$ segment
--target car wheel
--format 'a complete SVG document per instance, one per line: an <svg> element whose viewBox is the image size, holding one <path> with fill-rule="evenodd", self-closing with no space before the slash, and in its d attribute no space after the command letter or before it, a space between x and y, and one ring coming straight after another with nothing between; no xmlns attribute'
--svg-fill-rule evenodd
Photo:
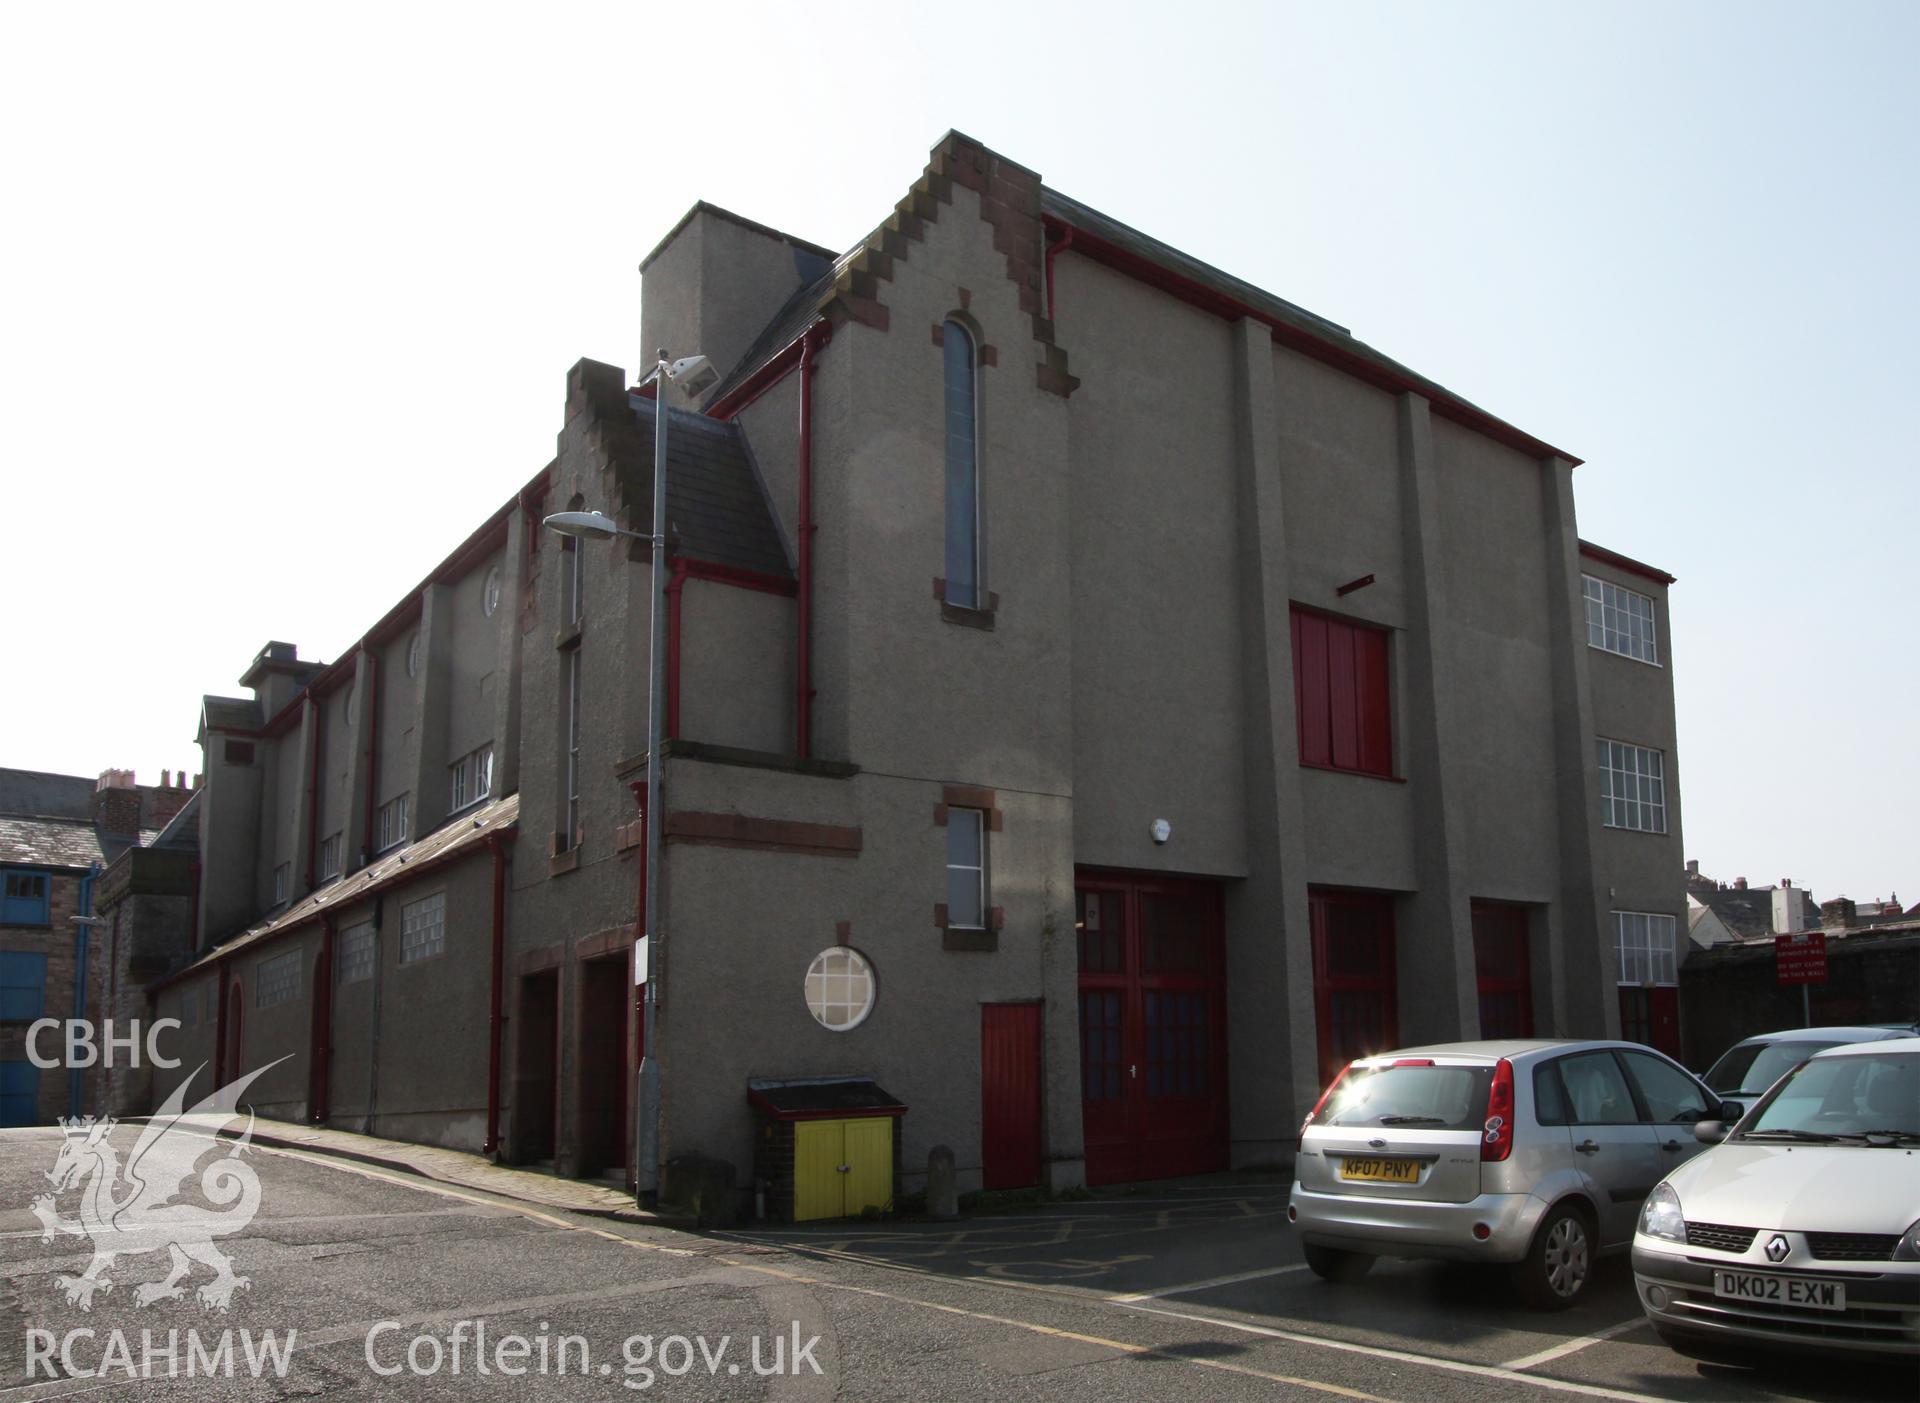
<svg viewBox="0 0 1920 1403"><path fill-rule="evenodd" d="M1314 1274L1327 1281L1338 1283L1353 1283L1363 1278L1371 1268L1373 1257L1365 1254L1310 1244L1304 1244L1305 1262Z"/></svg>
<svg viewBox="0 0 1920 1403"><path fill-rule="evenodd" d="M1562 1205L1552 1209L1535 1234L1526 1256L1514 1269L1516 1284L1528 1305L1541 1310L1564 1310L1576 1304L1585 1293L1593 1268L1593 1234L1583 1212L1571 1205Z"/></svg>

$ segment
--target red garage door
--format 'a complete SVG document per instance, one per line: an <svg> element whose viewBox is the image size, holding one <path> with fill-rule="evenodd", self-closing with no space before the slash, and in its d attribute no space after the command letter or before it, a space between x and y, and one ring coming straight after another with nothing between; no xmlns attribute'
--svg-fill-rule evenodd
<svg viewBox="0 0 1920 1403"><path fill-rule="evenodd" d="M1039 1184L1041 1177L1041 1006L1038 1002L982 1005L982 1125L983 1187L989 1190L1023 1188Z"/></svg>
<svg viewBox="0 0 1920 1403"><path fill-rule="evenodd" d="M1309 895L1321 1085L1327 1085L1338 1070L1354 1057L1393 1049L1398 1042L1397 997L1392 898L1381 893L1335 890L1312 890Z"/></svg>
<svg viewBox="0 0 1920 1403"><path fill-rule="evenodd" d="M1082 1061L1083 1128L1090 1184L1210 1172L1227 1165L1227 1137L1222 906L1218 884L1153 876L1082 873L1076 891Z"/></svg>

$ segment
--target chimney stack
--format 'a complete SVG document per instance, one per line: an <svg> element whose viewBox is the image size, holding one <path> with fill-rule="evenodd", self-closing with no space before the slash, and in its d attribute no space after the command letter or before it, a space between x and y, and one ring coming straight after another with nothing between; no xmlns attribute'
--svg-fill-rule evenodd
<svg viewBox="0 0 1920 1403"><path fill-rule="evenodd" d="M135 785L135 771L110 769L99 774L93 808L95 825L107 832L128 837L136 836L140 830L141 796Z"/></svg>
<svg viewBox="0 0 1920 1403"><path fill-rule="evenodd" d="M1733 890L1744 891L1748 889L1748 880L1743 876L1735 878L1733 885Z"/></svg>
<svg viewBox="0 0 1920 1403"><path fill-rule="evenodd" d="M1855 901L1841 897L1820 904L1822 927L1827 930L1845 929L1853 927L1857 922L1857 910Z"/></svg>
<svg viewBox="0 0 1920 1403"><path fill-rule="evenodd" d="M1792 887L1790 879L1782 878L1781 885L1772 892L1772 927L1775 934L1789 934L1808 928L1808 892Z"/></svg>

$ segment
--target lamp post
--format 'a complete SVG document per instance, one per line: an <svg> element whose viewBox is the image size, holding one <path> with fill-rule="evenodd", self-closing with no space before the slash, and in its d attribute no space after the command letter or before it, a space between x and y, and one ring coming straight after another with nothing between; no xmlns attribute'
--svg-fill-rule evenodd
<svg viewBox="0 0 1920 1403"><path fill-rule="evenodd" d="M542 524L558 533L582 539L634 538L650 541L651 599L644 868L646 885L644 928L635 948L635 977L644 988L640 1067L636 1090L634 1166L637 1202L658 1194L661 1092L655 1028L659 994L655 955L662 938L660 918L663 823L661 803L668 570L666 564L668 425L665 385L678 384L689 396L713 384L719 377L703 354L670 361L662 348L653 369L641 382L656 385L651 533L645 534L624 529L600 512L563 512L547 516Z"/></svg>

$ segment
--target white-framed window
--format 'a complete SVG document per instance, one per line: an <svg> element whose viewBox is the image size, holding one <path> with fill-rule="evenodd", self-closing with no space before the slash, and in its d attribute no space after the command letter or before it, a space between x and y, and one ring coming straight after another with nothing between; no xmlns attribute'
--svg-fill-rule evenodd
<svg viewBox="0 0 1920 1403"><path fill-rule="evenodd" d="M274 868L272 882L272 901L275 906L284 905L289 900L291 884L291 862L283 862Z"/></svg>
<svg viewBox="0 0 1920 1403"><path fill-rule="evenodd" d="M439 892L404 905L401 910L401 934L400 963L404 965L439 954L445 949L444 911L446 894Z"/></svg>
<svg viewBox="0 0 1920 1403"><path fill-rule="evenodd" d="M257 1009L265 1009L292 1002L300 998L302 951L295 949L280 955L261 959L255 968L255 1004Z"/></svg>
<svg viewBox="0 0 1920 1403"><path fill-rule="evenodd" d="M499 606L502 590L502 573L498 565L491 567L484 580L482 590L482 605L484 615L490 618L495 614Z"/></svg>
<svg viewBox="0 0 1920 1403"><path fill-rule="evenodd" d="M493 752L490 742L463 756L450 766L450 814L483 801L490 795Z"/></svg>
<svg viewBox="0 0 1920 1403"><path fill-rule="evenodd" d="M1654 602L1650 597L1589 575L1583 575L1587 627L1590 646L1659 666Z"/></svg>
<svg viewBox="0 0 1920 1403"><path fill-rule="evenodd" d="M859 951L842 945L823 950L810 964L805 978L805 995L808 1008L817 1022L833 1032L849 1031L864 1021L872 1011L877 995L877 980L872 965Z"/></svg>
<svg viewBox="0 0 1920 1403"><path fill-rule="evenodd" d="M403 794L392 799L380 807L378 814L378 846L376 850L383 852L405 842L409 835L409 797Z"/></svg>
<svg viewBox="0 0 1920 1403"><path fill-rule="evenodd" d="M569 627L579 625L584 619L584 554L576 538L566 537L561 541L565 568L565 594L566 622Z"/></svg>
<svg viewBox="0 0 1920 1403"><path fill-rule="evenodd" d="M1596 742L1600 775L1600 800L1602 823L1607 827L1662 834L1668 831L1664 781L1664 755L1661 751L1603 738Z"/></svg>
<svg viewBox="0 0 1920 1403"><path fill-rule="evenodd" d="M947 320L940 329L943 352L946 577L943 596L947 603L978 609L986 602L980 589L978 421L976 390L977 351L971 333L956 320Z"/></svg>
<svg viewBox="0 0 1920 1403"><path fill-rule="evenodd" d="M949 928L978 929L986 927L987 891L986 814L980 810L954 807L947 811L947 923Z"/></svg>
<svg viewBox="0 0 1920 1403"><path fill-rule="evenodd" d="M337 983L346 984L371 978L374 972L375 960L375 932L371 922L364 922L345 928L340 932L337 961Z"/></svg>
<svg viewBox="0 0 1920 1403"><path fill-rule="evenodd" d="M1618 984L1636 987L1647 984L1671 986L1677 984L1676 917L1669 915L1627 911L1613 911L1614 941L1618 964Z"/></svg>
<svg viewBox="0 0 1920 1403"><path fill-rule="evenodd" d="M319 878L323 881L338 876L341 869L342 834L337 831L323 839L321 846Z"/></svg>

